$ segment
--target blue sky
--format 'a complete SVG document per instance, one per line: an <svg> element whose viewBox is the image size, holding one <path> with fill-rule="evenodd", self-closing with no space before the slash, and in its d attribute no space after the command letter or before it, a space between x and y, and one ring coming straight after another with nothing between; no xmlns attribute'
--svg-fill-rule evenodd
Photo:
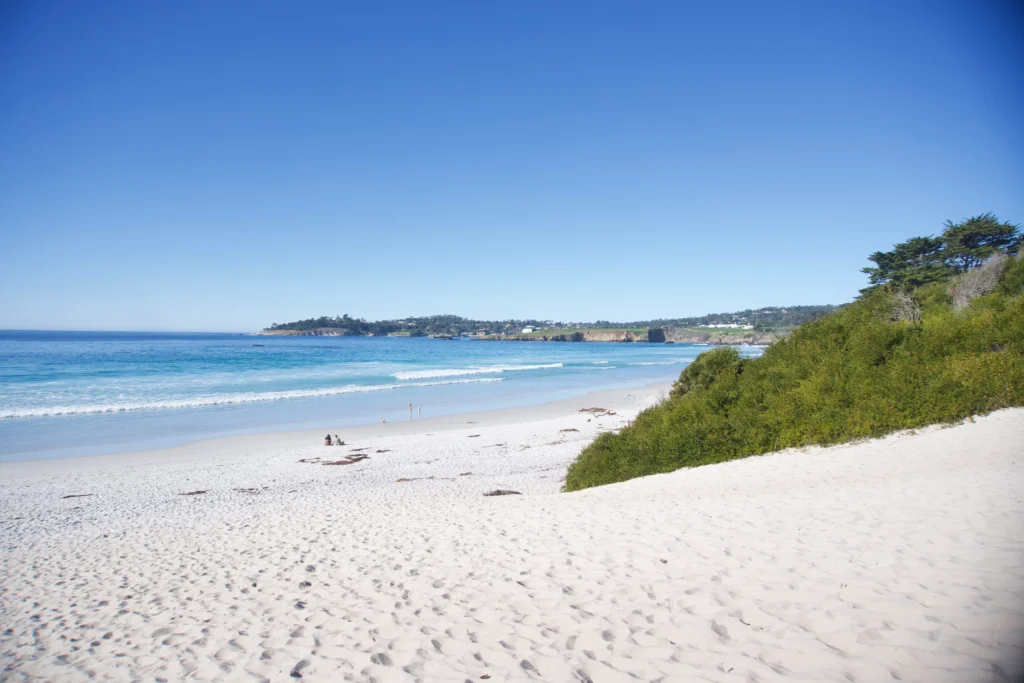
<svg viewBox="0 0 1024 683"><path fill-rule="evenodd" d="M990 211L1024 224L1021 15L1012 3L648 2L285 3L281 2L24 2L4 3L0 17L0 328L77 329L247 330L314 315L345 313L374 319L445 312L480 318L646 319L775 305L845 302L864 284L865 255L911 236L939 232L943 221Z"/></svg>

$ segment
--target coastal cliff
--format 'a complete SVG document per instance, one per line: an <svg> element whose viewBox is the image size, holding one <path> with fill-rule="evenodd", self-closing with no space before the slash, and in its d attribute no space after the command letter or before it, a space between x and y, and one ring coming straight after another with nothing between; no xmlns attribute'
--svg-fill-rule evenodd
<svg viewBox="0 0 1024 683"><path fill-rule="evenodd" d="M525 334L491 335L482 338L486 340L505 341L558 342L617 342L630 343L637 342L646 343L648 339L648 333L640 330L614 329L601 329L597 330L583 329L581 330L568 330L563 333L556 330L546 330Z"/></svg>
<svg viewBox="0 0 1024 683"><path fill-rule="evenodd" d="M626 343L699 343L730 345L743 344L768 345L780 339L782 335L778 333L741 330L725 332L716 330L706 331L684 328L652 328L647 330L625 329L578 330L559 333L555 330L546 330L527 334L509 335L494 335L483 338L490 340L500 340L554 342L603 342Z"/></svg>
<svg viewBox="0 0 1024 683"><path fill-rule="evenodd" d="M724 344L729 345L741 344L764 345L769 345L781 339L784 335L778 332L758 331L745 331L741 330L734 332L706 331L684 328L670 328L665 330L667 343L706 343L716 345Z"/></svg>
<svg viewBox="0 0 1024 683"><path fill-rule="evenodd" d="M253 334L260 336L360 336L364 336L358 332L345 328L335 328L324 327L302 330L283 329L263 330Z"/></svg>

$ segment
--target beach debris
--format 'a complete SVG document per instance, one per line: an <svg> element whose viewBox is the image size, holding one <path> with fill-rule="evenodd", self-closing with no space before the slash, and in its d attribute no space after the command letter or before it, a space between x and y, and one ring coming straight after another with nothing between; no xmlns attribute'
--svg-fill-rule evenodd
<svg viewBox="0 0 1024 683"><path fill-rule="evenodd" d="M265 486L261 488L263 489L252 487L254 488L238 488L234 489L234 491L243 493L258 494L261 490L265 490L269 488Z"/></svg>
<svg viewBox="0 0 1024 683"><path fill-rule="evenodd" d="M587 413L591 413L595 417L601 417L607 415L615 415L617 414L614 410L597 407L592 407L590 408L584 408L579 410L579 412Z"/></svg>
<svg viewBox="0 0 1024 683"><path fill-rule="evenodd" d="M309 660L302 659L294 666L289 675L293 678L303 678L301 671L307 667L310 663Z"/></svg>
<svg viewBox="0 0 1024 683"><path fill-rule="evenodd" d="M356 454L340 460L323 462L321 464L326 466L349 465L356 463L369 458L369 455L365 454Z"/></svg>
<svg viewBox="0 0 1024 683"><path fill-rule="evenodd" d="M305 570L312 573L316 571L316 569L315 565L309 564L310 565L306 565Z"/></svg>
<svg viewBox="0 0 1024 683"><path fill-rule="evenodd" d="M320 457L316 457L314 458L307 458L301 459L297 462L302 463L308 463L312 464L315 463L320 462L321 458Z"/></svg>
<svg viewBox="0 0 1024 683"><path fill-rule="evenodd" d="M205 494L209 491L207 490L195 490L197 491L188 492L179 494L179 495L186 496L192 496Z"/></svg>
<svg viewBox="0 0 1024 683"><path fill-rule="evenodd" d="M401 483L415 481L419 479L417 478L403 478L396 479L396 483Z"/></svg>
<svg viewBox="0 0 1024 683"><path fill-rule="evenodd" d="M522 495L521 492L510 490L497 489L483 494L485 496L493 496L516 495Z"/></svg>
<svg viewBox="0 0 1024 683"><path fill-rule="evenodd" d="M479 434L471 434L473 435L468 435L467 438L476 438L482 436Z"/></svg>
<svg viewBox="0 0 1024 683"><path fill-rule="evenodd" d="M94 496L96 494L71 494L63 496L62 495L62 499L64 499L86 497Z"/></svg>
<svg viewBox="0 0 1024 683"><path fill-rule="evenodd" d="M302 601L297 601L295 605L296 610L297 609L305 609L306 605L306 603Z"/></svg>
<svg viewBox="0 0 1024 683"><path fill-rule="evenodd" d="M369 449L371 447L362 447L358 448L355 448L351 449L351 452L356 453L354 452L359 452L364 451Z"/></svg>
<svg viewBox="0 0 1024 683"><path fill-rule="evenodd" d="M461 476L470 476L474 473L470 471L467 472L461 473L457 476L463 477Z"/></svg>
<svg viewBox="0 0 1024 683"><path fill-rule="evenodd" d="M388 449L379 449L375 451L375 452L379 454L382 453L386 453L391 451Z"/></svg>
<svg viewBox="0 0 1024 683"><path fill-rule="evenodd" d="M311 587L311 582L307 581L303 581L299 583L299 587L303 589L305 589Z"/></svg>
<svg viewBox="0 0 1024 683"><path fill-rule="evenodd" d="M563 433L572 432L578 432L579 430L575 428L566 428L568 429L564 429L558 430Z"/></svg>

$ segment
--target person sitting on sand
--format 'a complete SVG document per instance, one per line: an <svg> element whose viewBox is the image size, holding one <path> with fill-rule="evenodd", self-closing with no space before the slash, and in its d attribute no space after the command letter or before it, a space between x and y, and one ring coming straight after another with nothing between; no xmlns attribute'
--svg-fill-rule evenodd
<svg viewBox="0 0 1024 683"><path fill-rule="evenodd" d="M325 438L324 445L327 446L331 446L332 442L331 435L328 433Z"/></svg>
<svg viewBox="0 0 1024 683"><path fill-rule="evenodd" d="M339 437L336 433L334 436L334 445L338 446L343 445L344 445L344 443Z"/></svg>

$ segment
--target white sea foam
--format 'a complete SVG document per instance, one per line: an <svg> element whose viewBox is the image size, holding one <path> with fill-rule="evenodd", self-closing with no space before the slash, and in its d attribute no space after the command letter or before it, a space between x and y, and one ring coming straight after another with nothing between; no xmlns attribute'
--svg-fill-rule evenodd
<svg viewBox="0 0 1024 683"><path fill-rule="evenodd" d="M285 391L240 393L136 403L93 405L50 406L10 410L0 413L0 419L129 412L131 411L190 408L302 398L320 397L415 387L422 387L489 382L500 382L504 378L476 378L429 382L412 382L376 385L353 385L315 389L289 390Z"/></svg>
<svg viewBox="0 0 1024 683"><path fill-rule="evenodd" d="M552 363L550 364L524 365L498 365L463 368L451 368L411 371L395 372L392 376L400 380L420 379L487 374L498 374L511 371L521 371L559 368L563 367L563 363Z"/></svg>

